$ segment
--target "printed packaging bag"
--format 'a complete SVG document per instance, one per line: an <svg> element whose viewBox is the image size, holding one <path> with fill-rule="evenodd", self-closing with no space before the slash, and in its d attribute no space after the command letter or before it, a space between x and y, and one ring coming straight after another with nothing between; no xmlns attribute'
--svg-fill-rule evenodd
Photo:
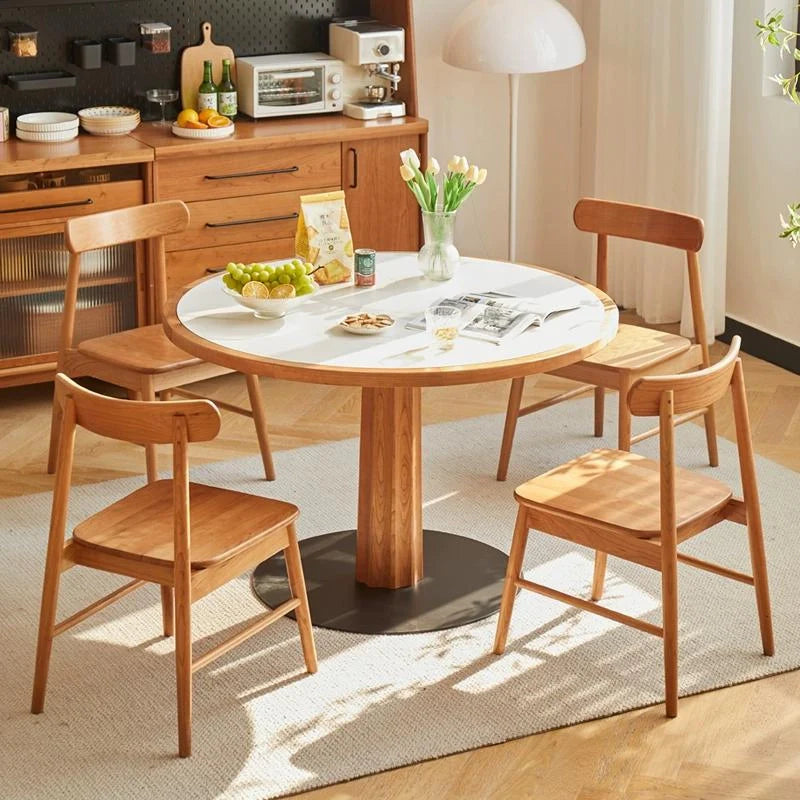
<svg viewBox="0 0 800 800"><path fill-rule="evenodd" d="M296 238L296 253L299 258L314 265L314 277L318 284L332 284L351 280L353 274L354 258L353 244L345 202L344 190L326 193L301 196L301 212L299 217Z"/></svg>

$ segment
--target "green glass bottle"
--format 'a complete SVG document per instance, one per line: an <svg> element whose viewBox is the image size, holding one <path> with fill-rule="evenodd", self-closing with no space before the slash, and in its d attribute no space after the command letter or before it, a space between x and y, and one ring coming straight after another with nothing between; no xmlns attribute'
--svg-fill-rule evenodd
<svg viewBox="0 0 800 800"><path fill-rule="evenodd" d="M219 113L232 119L235 118L238 112L238 100L237 91L231 77L231 61L225 58L222 62L222 78L218 88L219 92L218 101L218 109Z"/></svg>
<svg viewBox="0 0 800 800"><path fill-rule="evenodd" d="M203 81L198 88L197 101L197 110L201 111L209 108L214 110L218 110L218 86L213 82L212 71L212 63L209 59L204 62L204 74Z"/></svg>

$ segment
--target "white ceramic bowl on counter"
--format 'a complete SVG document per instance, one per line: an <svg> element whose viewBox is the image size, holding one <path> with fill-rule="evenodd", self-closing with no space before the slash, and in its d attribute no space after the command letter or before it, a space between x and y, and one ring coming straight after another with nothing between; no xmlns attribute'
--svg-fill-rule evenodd
<svg viewBox="0 0 800 800"><path fill-rule="evenodd" d="M184 128L180 127L177 123L173 123L172 128L172 133L180 138L207 140L212 140L225 138L232 135L235 131L235 124L232 122L224 127L200 129Z"/></svg>
<svg viewBox="0 0 800 800"><path fill-rule="evenodd" d="M93 135L103 135L114 136L127 134L136 129L140 123L140 112L136 108L121 106L99 106L82 109L78 112L81 126L84 130Z"/></svg>
<svg viewBox="0 0 800 800"><path fill-rule="evenodd" d="M288 298L265 298L245 297L221 283L222 290L228 295L233 298L242 306L254 312L255 316L262 319L272 319L279 318L284 316L312 297L318 291L317 287L309 294Z"/></svg>
<svg viewBox="0 0 800 800"><path fill-rule="evenodd" d="M18 127L16 130L16 137L23 141L41 143L55 143L71 141L77 137L79 132L77 127L68 130L47 132L27 131Z"/></svg>
<svg viewBox="0 0 800 800"><path fill-rule="evenodd" d="M79 123L78 115L64 112L37 112L22 115L17 118L16 123L17 130L22 130L27 132L40 133L67 132L77 130Z"/></svg>

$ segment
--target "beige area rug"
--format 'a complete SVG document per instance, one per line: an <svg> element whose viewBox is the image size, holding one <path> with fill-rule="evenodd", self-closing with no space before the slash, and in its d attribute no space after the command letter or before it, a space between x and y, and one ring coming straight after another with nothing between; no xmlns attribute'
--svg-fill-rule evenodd
<svg viewBox="0 0 800 800"><path fill-rule="evenodd" d="M39 494L0 503L0 588L2 672L0 679L0 797L10 799L167 798L262 800L662 701L661 643L653 637L528 593L519 596L511 628L509 649L500 659L490 654L496 619L434 634L370 637L316 629L319 674L305 676L294 624L284 620L195 675L194 757L177 759L172 643L160 636L160 612L156 587L142 589L56 640L45 714L35 717L27 713L50 496ZM800 475L763 459L758 462L766 531L777 648L775 658L762 657L752 589L685 567L680 567L680 688L684 696L800 667L796 565L800 559L797 510ZM586 433L592 421L588 401L556 407L520 423L509 482L501 485L492 479L503 419L491 416L424 428L426 525L486 540L507 552L515 513L513 485L597 445ZM193 479L291 500L301 506L300 535L352 527L356 506L357 441L348 441L277 453L278 482L260 482L258 457L195 469ZM591 553L532 532L526 560L526 577L578 593L587 591L592 571ZM199 602L193 610L199 652L261 610L245 576ZM611 559L607 594L609 606L659 623L659 575ZM745 530L727 522L685 550L745 571L748 565ZM61 611L65 615L120 581L76 568L64 575ZM75 489L71 511L74 521L139 485L139 480L121 480ZM706 452L702 430L687 424L678 433L682 466L703 467ZM734 446L721 440L721 476L738 485ZM653 440L636 449L652 455Z"/></svg>

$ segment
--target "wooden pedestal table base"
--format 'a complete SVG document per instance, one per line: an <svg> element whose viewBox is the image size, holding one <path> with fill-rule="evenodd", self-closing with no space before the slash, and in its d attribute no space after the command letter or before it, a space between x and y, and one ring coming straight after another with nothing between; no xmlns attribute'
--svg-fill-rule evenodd
<svg viewBox="0 0 800 800"><path fill-rule="evenodd" d="M421 463L421 390L417 387L386 389L362 389L358 530L332 533L301 541L300 546L314 625L359 633L406 633L451 628L494 614L499 608L507 555L486 544L453 534L422 529ZM263 562L253 576L253 590L268 606L279 606L289 594L283 557Z"/></svg>

